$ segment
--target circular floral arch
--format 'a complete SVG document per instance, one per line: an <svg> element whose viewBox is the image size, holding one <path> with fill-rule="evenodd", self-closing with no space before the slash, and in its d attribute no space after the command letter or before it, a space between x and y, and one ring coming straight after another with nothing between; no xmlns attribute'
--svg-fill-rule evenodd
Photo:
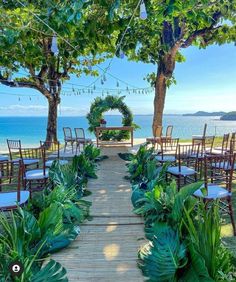
<svg viewBox="0 0 236 282"><path fill-rule="evenodd" d="M123 126L132 126L133 124L133 115L131 111L124 101L125 96L119 97L110 95L105 98L97 97L91 105L90 107L90 111L87 116L87 117L89 124L89 129L91 132L95 132L95 128L99 126L100 126L100 120L104 118L103 117L104 113L110 110L118 110L122 115L122 122ZM101 138L103 140L124 140L129 138L129 132L127 131L103 131Z"/></svg>

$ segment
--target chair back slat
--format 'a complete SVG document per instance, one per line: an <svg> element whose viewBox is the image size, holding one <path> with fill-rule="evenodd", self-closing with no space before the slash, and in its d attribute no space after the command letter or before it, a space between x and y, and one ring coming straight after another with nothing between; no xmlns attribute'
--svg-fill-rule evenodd
<svg viewBox="0 0 236 282"><path fill-rule="evenodd" d="M204 126L203 133L203 137L207 136L206 135L207 127L207 123L205 123Z"/></svg>
<svg viewBox="0 0 236 282"><path fill-rule="evenodd" d="M57 141L40 141L40 147L44 149L45 154L45 158L46 160L51 159L59 159L60 157L60 143Z"/></svg>
<svg viewBox="0 0 236 282"><path fill-rule="evenodd" d="M161 138L161 153L163 154L174 153L175 157L177 155L177 151L179 142L179 138Z"/></svg>
<svg viewBox="0 0 236 282"><path fill-rule="evenodd" d="M200 145L199 143L197 144L186 144L188 145L183 144L179 144L178 147L178 161L179 171L181 171L181 166L184 162L184 164L188 164L190 156L194 156L194 162L193 160L194 169L197 170L197 166L200 149Z"/></svg>
<svg viewBox="0 0 236 282"><path fill-rule="evenodd" d="M20 189L21 191L22 181L22 165L23 167L21 160L18 160L20 161L14 163L14 167L13 168L13 163L10 161L4 161L0 162L0 196L1 198L1 193L3 189L7 191L17 190L17 201L20 202L21 198Z"/></svg>
<svg viewBox="0 0 236 282"><path fill-rule="evenodd" d="M84 141L85 137L85 133L83 128L74 128L75 132L76 139L78 140L79 139L83 139Z"/></svg>
<svg viewBox="0 0 236 282"><path fill-rule="evenodd" d="M21 144L21 140L13 140L7 139L7 144L9 152L10 159L13 160L15 156L16 157L21 157L20 154Z"/></svg>
<svg viewBox="0 0 236 282"><path fill-rule="evenodd" d="M73 138L72 135L72 131L70 127L63 127L64 137L65 142L67 140L71 140Z"/></svg>
<svg viewBox="0 0 236 282"><path fill-rule="evenodd" d="M211 154L212 152L214 142L215 138L215 136L206 136L204 139L204 145L203 143L204 149L204 153L207 152Z"/></svg>
<svg viewBox="0 0 236 282"><path fill-rule="evenodd" d="M235 160L236 154L223 154L219 155L215 155L207 156L207 154L204 158L204 181L206 189L208 187L208 183L216 183L222 185L224 185L230 193L232 189L233 175L235 167Z"/></svg>
<svg viewBox="0 0 236 282"><path fill-rule="evenodd" d="M224 134L222 142L221 153L223 154L227 151L228 147L228 145L230 134L228 133L229 134Z"/></svg>

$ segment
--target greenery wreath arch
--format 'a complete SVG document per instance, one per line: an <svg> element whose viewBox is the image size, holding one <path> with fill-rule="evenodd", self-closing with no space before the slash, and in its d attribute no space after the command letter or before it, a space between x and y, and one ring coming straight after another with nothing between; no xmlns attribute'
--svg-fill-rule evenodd
<svg viewBox="0 0 236 282"><path fill-rule="evenodd" d="M87 117L89 125L89 131L96 133L95 132L95 128L99 126L100 126L100 120L103 119L104 113L110 110L119 110L123 117L122 118L122 122L123 126L134 126L136 129L137 127L138 126L133 123L133 115L131 111L124 101L125 96L120 96L122 97L109 95L104 98L99 97L95 98L94 102L92 103L90 107L90 111L87 115ZM103 131L103 132L100 138L103 140L117 140L117 141L129 139L130 135L131 134L127 131L117 131L113 130L115 131Z"/></svg>

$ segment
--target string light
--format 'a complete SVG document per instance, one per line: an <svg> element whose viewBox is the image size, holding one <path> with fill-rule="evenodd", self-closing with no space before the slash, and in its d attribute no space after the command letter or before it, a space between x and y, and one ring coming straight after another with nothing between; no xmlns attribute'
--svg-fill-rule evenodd
<svg viewBox="0 0 236 282"><path fill-rule="evenodd" d="M148 17L146 8L144 0L142 0L141 4L140 5L140 19L144 20L148 19L146 18Z"/></svg>

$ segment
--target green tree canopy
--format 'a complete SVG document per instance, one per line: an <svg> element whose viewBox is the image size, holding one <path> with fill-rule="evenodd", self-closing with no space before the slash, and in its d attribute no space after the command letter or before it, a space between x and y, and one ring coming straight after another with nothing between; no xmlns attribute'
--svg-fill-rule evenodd
<svg viewBox="0 0 236 282"><path fill-rule="evenodd" d="M173 74L176 62L183 62L184 60L181 50L190 46L197 46L200 48L205 48L212 44L220 44L236 42L236 0L175 0L144 0L146 7L148 16L146 20L141 20L138 14L140 10L136 9L136 14L129 28L121 47L129 59L146 63L151 63L158 66L157 73L149 74L148 79L156 87L155 103L154 101L155 109L153 125L153 131L158 125L162 125L162 117L164 106L166 91L166 87L170 85L174 80ZM120 34L118 38L121 38L124 29L136 7L138 1L119 1L119 8L114 15L114 22L123 22L124 24L119 25L120 29Z"/></svg>
<svg viewBox="0 0 236 282"><path fill-rule="evenodd" d="M47 140L57 139L57 107L60 102L60 94L63 82L70 79L71 74L79 77L83 74L96 76L98 73L98 68L90 67L98 64L104 60L112 46L111 42L113 38L104 35L109 29L109 25L107 20L108 14L108 3L104 5L81 0L63 1L50 0L52 1L41 0L35 1L12 1L1 1L0 28L0 82L5 85L12 87L25 87L35 89L39 91L47 98L49 106L49 111L47 133ZM59 52L58 54L54 54L51 49L54 34L53 29L58 34L57 41ZM16 74L23 71L27 71L27 75ZM14 81L10 78L14 74Z"/></svg>

